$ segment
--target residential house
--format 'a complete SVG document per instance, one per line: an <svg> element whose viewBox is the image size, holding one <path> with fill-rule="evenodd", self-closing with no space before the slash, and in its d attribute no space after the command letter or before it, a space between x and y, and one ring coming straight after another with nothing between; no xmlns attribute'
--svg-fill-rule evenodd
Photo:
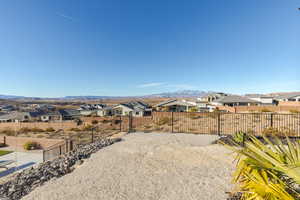
<svg viewBox="0 0 300 200"><path fill-rule="evenodd" d="M204 96L200 97L198 97L196 101L198 108L199 106L199 111L204 112L211 112L215 110L216 106L211 104L213 103L212 102L217 100L225 96L229 96L225 93L221 93L221 92L219 93L210 93Z"/></svg>
<svg viewBox="0 0 300 200"><path fill-rule="evenodd" d="M78 110L96 110L105 108L107 106L104 104L84 104L83 106L82 104Z"/></svg>
<svg viewBox="0 0 300 200"><path fill-rule="evenodd" d="M178 112L187 112L191 110L199 111L198 110L198 108L196 102L192 102L184 100L180 100L174 99L176 100L173 100L162 102L154 106L158 111Z"/></svg>
<svg viewBox="0 0 300 200"><path fill-rule="evenodd" d="M39 104L36 106L36 110L49 111L55 111L55 106L46 104Z"/></svg>
<svg viewBox="0 0 300 200"><path fill-rule="evenodd" d="M62 116L62 120L72 120L80 118L81 114L80 116L80 111L73 109L62 109L58 111Z"/></svg>
<svg viewBox="0 0 300 200"><path fill-rule="evenodd" d="M97 112L97 116L112 116L113 114L113 108L111 107L105 107L101 109L98 109Z"/></svg>
<svg viewBox="0 0 300 200"><path fill-rule="evenodd" d="M250 99L257 101L261 103L261 105L272 105L276 104L276 100L275 102L274 97L266 95L258 94L246 94L245 96Z"/></svg>
<svg viewBox="0 0 300 200"><path fill-rule="evenodd" d="M112 108L107 106L104 104L84 104L86 105L81 105L79 109L81 115L84 116L111 116L113 112L112 113Z"/></svg>
<svg viewBox="0 0 300 200"><path fill-rule="evenodd" d="M14 111L7 114L1 115L0 118L0 122L24 122L35 121L39 121L40 117L43 114L40 112L22 112Z"/></svg>
<svg viewBox="0 0 300 200"><path fill-rule="evenodd" d="M11 105L0 105L0 111L5 112L10 112L16 110L15 106Z"/></svg>
<svg viewBox="0 0 300 200"><path fill-rule="evenodd" d="M62 114L58 111L52 111L54 112L49 112L44 114L40 116L41 121L45 122L56 121L62 121L63 119L63 118Z"/></svg>
<svg viewBox="0 0 300 200"><path fill-rule="evenodd" d="M138 101L131 101L133 102L123 103L113 107L112 109L114 114L117 115L128 115L132 114L132 116L134 116L138 117L151 115L152 109L146 104L142 102Z"/></svg>
<svg viewBox="0 0 300 200"><path fill-rule="evenodd" d="M170 103L178 101L177 99L170 99L172 100L167 100L159 103L153 106L156 111L167 111L167 107L165 105L169 104Z"/></svg>
<svg viewBox="0 0 300 200"><path fill-rule="evenodd" d="M213 101L211 104L217 106L249 106L258 105L262 104L260 102L249 98L244 96L232 95L228 95L230 96L225 96L219 99Z"/></svg>
<svg viewBox="0 0 300 200"><path fill-rule="evenodd" d="M300 92L294 92L296 93L292 93L280 95L274 97L275 99L276 100L280 102L281 101L287 101L300 102Z"/></svg>
<svg viewBox="0 0 300 200"><path fill-rule="evenodd" d="M80 115L85 116L96 116L97 114L97 110L79 110L80 114Z"/></svg>
<svg viewBox="0 0 300 200"><path fill-rule="evenodd" d="M197 102L204 102L209 103L218 99L225 96L228 96L228 94L219 92L220 93L210 93L208 94L197 98Z"/></svg>

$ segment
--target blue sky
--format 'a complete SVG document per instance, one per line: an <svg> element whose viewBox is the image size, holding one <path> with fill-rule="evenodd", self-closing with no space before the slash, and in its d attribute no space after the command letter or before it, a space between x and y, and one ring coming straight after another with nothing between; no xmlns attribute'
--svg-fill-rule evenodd
<svg viewBox="0 0 300 200"><path fill-rule="evenodd" d="M53 97L72 95L138 95L189 89L221 91L241 94L248 93L286 91L300 91L300 13L297 9L300 5L300 1L296 0L283 1L279 0L191 0L187 1L171 0L71 0L23 0L2 0L0 8L0 94L9 94L30 96Z"/></svg>

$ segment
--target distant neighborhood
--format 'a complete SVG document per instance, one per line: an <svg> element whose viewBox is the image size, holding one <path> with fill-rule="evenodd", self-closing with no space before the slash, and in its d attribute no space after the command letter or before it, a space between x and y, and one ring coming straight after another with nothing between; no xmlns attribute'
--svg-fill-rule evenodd
<svg viewBox="0 0 300 200"><path fill-rule="evenodd" d="M266 111L274 112L278 111L293 112L300 112L300 92L277 95L247 94L243 96L223 93L221 92L214 92L202 96L184 99L185 98L170 98L153 105L140 101L130 101L125 103L113 104L109 105L102 103L85 103L74 108L62 108L49 104L42 104L30 103L22 104L17 106L12 104L0 103L0 122L30 122L35 121L44 122L72 120L80 119L82 117L96 116L100 117L105 116L124 116L131 115L135 117L151 116L151 112L213 112L217 111L224 112L235 112L239 111L246 112L261 111L268 112Z"/></svg>

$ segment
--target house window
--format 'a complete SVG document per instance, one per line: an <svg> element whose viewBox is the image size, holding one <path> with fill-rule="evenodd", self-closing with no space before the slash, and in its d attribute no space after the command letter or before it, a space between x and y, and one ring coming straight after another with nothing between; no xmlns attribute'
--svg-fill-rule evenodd
<svg viewBox="0 0 300 200"><path fill-rule="evenodd" d="M139 115L139 112L136 112L136 115Z"/></svg>

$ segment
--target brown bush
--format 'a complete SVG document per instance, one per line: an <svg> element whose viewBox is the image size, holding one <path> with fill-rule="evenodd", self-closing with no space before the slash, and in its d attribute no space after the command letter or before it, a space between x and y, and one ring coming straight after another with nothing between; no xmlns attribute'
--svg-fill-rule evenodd
<svg viewBox="0 0 300 200"><path fill-rule="evenodd" d="M82 129L76 128L70 128L69 131L80 132L81 130Z"/></svg>
<svg viewBox="0 0 300 200"><path fill-rule="evenodd" d="M260 111L263 112L272 112L272 111L266 108L264 108Z"/></svg>
<svg viewBox="0 0 300 200"><path fill-rule="evenodd" d="M292 109L288 112L295 114L299 114L300 112L300 111L293 109Z"/></svg>
<svg viewBox="0 0 300 200"><path fill-rule="evenodd" d="M31 132L31 129L27 127L22 127L24 128L19 129L19 133L27 133Z"/></svg>
<svg viewBox="0 0 300 200"><path fill-rule="evenodd" d="M15 131L9 128L5 128L7 129L3 129L1 132L1 133L6 135L9 136L14 136L15 135Z"/></svg>
<svg viewBox="0 0 300 200"><path fill-rule="evenodd" d="M104 119L103 118L102 123L111 123L113 121L111 120Z"/></svg>
<svg viewBox="0 0 300 200"><path fill-rule="evenodd" d="M264 129L262 132L263 135L268 136L296 136L297 134L292 130L288 128L284 128L286 127L280 129L276 128L269 127L269 128Z"/></svg>
<svg viewBox="0 0 300 200"><path fill-rule="evenodd" d="M91 124L92 123L94 125L98 124L99 123L98 120L92 120Z"/></svg>
<svg viewBox="0 0 300 200"><path fill-rule="evenodd" d="M83 127L82 130L83 131L91 131L93 127L92 125L87 125Z"/></svg>
<svg viewBox="0 0 300 200"><path fill-rule="evenodd" d="M47 128L44 130L47 132L55 132L55 129L51 127Z"/></svg>
<svg viewBox="0 0 300 200"><path fill-rule="evenodd" d="M44 132L46 131L40 128L35 128L37 127L33 128L32 127L31 132L37 133L40 132Z"/></svg>
<svg viewBox="0 0 300 200"><path fill-rule="evenodd" d="M191 119L198 119L202 117L198 114L196 113L191 113L187 116Z"/></svg>
<svg viewBox="0 0 300 200"><path fill-rule="evenodd" d="M155 123L160 126L162 125L169 124L171 123L171 118L167 117L164 117L160 119L159 120L159 121Z"/></svg>

